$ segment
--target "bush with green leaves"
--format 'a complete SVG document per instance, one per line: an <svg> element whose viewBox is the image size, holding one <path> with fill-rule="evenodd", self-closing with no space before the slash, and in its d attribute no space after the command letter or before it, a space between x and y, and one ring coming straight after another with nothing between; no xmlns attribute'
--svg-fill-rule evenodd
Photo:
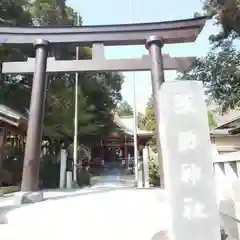
<svg viewBox="0 0 240 240"><path fill-rule="evenodd" d="M87 170L84 168L82 168L82 169L78 171L77 178L77 182L78 186L82 187L85 186L89 186L91 183L91 175L88 170Z"/></svg>
<svg viewBox="0 0 240 240"><path fill-rule="evenodd" d="M60 163L55 161L54 157L52 156L45 156L42 160L40 168L40 188L57 188L59 187L60 171Z"/></svg>
<svg viewBox="0 0 240 240"><path fill-rule="evenodd" d="M149 181L150 185L155 186L159 186L160 184L160 175L159 166L153 161L155 160L151 158L149 161Z"/></svg>

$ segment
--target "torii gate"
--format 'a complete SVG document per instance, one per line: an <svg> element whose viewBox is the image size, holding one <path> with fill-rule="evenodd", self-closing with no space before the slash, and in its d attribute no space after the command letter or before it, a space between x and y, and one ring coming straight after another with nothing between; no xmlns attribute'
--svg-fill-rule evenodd
<svg viewBox="0 0 240 240"><path fill-rule="evenodd" d="M208 168L212 163L208 153L211 152L208 142L208 131L206 123L206 110L204 106L203 89L201 85L188 82L175 83L174 87L168 83L164 83L164 68L168 70L173 69L184 70L191 63L191 58L173 58L161 55L163 44L167 44L187 42L193 42L205 24L205 16L191 19L165 22L135 24L96 26L83 26L79 27L49 28L30 27L26 28L12 27L0 27L0 43L11 45L30 45L34 43L36 50L35 59L29 59L25 62L2 63L2 73L30 73L34 72L27 137L21 190L24 196L31 198L31 192L37 191L38 183L40 151L40 145L42 134L44 107L46 92L46 72L54 72L107 71L136 71L151 70L152 86L156 112L158 139L158 151L159 159L163 156L164 168L166 172L166 187L172 211L172 227L170 231L174 236L176 240L185 240L196 239L216 240L220 238L215 201L213 178ZM205 141L186 155L185 164L175 162L180 159L180 152L173 143L172 133L166 137L166 131L181 131L181 125L190 120L197 122L191 126ZM69 44L92 47L92 60L57 61L52 58L48 58L48 49L51 44ZM150 54L140 59L128 59L106 60L104 56L104 46L135 45L143 45L144 43ZM186 168L192 160L205 170L202 182L193 188L180 181L182 170L192 171ZM177 100L179 113L184 113L186 105L182 104L184 100L189 105L184 117L174 115L171 106L173 99ZM203 123L198 121L193 117L190 102L199 108L197 112L203 114ZM191 214L192 200L201 202L195 213ZM194 138L181 148L192 148ZM191 96L186 96L186 89L193 92ZM205 154L201 162L198 158L200 154ZM190 177L181 180L188 181L192 176L190 171ZM162 169L162 159L160 159L160 168ZM202 213L205 206L207 213ZM202 197L207 194L207 198ZM180 197L179 201L175 200Z"/></svg>

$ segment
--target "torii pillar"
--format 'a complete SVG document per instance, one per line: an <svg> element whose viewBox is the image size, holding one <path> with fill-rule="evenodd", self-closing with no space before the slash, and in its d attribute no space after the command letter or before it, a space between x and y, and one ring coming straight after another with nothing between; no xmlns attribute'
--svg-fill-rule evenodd
<svg viewBox="0 0 240 240"><path fill-rule="evenodd" d="M154 103L155 113L156 119L158 124L160 121L160 110L159 108L161 107L159 103L160 95L159 97L160 92L160 88L162 84L165 80L164 75L163 61L162 48L164 44L163 40L161 37L155 36L149 36L151 37L147 38L146 44L146 48L147 48L151 57L151 70L152 90ZM160 126L161 125L157 124L157 141L158 159L160 171L160 187L164 189L164 176L163 163L161 147L161 143L159 134L160 130L159 128Z"/></svg>
<svg viewBox="0 0 240 240"><path fill-rule="evenodd" d="M27 135L25 150L23 170L22 178L21 191L18 198L16 198L16 203L26 203L39 201L43 201L43 196L42 192L37 192L38 188L39 175L40 159L43 125L44 114L47 84L46 71L48 52L48 41L40 39L35 42L34 47L35 45L36 50L36 59L31 98Z"/></svg>

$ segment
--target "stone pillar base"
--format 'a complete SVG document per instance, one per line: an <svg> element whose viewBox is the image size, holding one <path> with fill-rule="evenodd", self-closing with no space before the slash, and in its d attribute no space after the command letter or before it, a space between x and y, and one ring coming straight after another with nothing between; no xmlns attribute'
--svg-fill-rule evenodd
<svg viewBox="0 0 240 240"><path fill-rule="evenodd" d="M143 186L143 182L142 181L138 181L137 184L137 188L140 189L145 188Z"/></svg>
<svg viewBox="0 0 240 240"><path fill-rule="evenodd" d="M43 192L41 191L38 191L34 192L20 192L16 193L16 195L14 197L14 205L19 205L23 204L30 203L40 202L44 200L43 196Z"/></svg>
<svg viewBox="0 0 240 240"><path fill-rule="evenodd" d="M72 172L73 171L67 171L66 174L66 187L67 189L71 189L73 187Z"/></svg>
<svg viewBox="0 0 240 240"><path fill-rule="evenodd" d="M148 183L145 182L144 188L149 189L150 188L150 184L147 182Z"/></svg>

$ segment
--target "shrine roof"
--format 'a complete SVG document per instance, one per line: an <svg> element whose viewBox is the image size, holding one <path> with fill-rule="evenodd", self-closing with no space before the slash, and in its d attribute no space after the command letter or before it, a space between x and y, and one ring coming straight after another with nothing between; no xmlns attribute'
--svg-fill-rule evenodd
<svg viewBox="0 0 240 240"><path fill-rule="evenodd" d="M211 134L216 135L235 135L240 133L240 117L238 116L229 121L224 122L223 124L219 125L211 131Z"/></svg>
<svg viewBox="0 0 240 240"><path fill-rule="evenodd" d="M19 127L21 121L23 122L27 121L27 117L17 111L13 110L13 109L6 106L7 105L0 104L0 121L4 122L15 127Z"/></svg>
<svg viewBox="0 0 240 240"><path fill-rule="evenodd" d="M2 122L8 125L9 126L14 127L17 129L22 129L23 132L26 132L27 128L28 121L27 110L25 115L3 104L0 104L0 122ZM44 126L44 128L43 132L44 136L52 137L61 138L65 137L65 135L59 132L54 130L50 127L48 126Z"/></svg>
<svg viewBox="0 0 240 240"><path fill-rule="evenodd" d="M128 116L120 117L116 112L114 115L113 122L119 127L127 134L129 135L133 135L134 133L134 120L133 116ZM142 136L152 136L153 134L153 132L152 131L142 130L138 128L137 129L137 135Z"/></svg>

